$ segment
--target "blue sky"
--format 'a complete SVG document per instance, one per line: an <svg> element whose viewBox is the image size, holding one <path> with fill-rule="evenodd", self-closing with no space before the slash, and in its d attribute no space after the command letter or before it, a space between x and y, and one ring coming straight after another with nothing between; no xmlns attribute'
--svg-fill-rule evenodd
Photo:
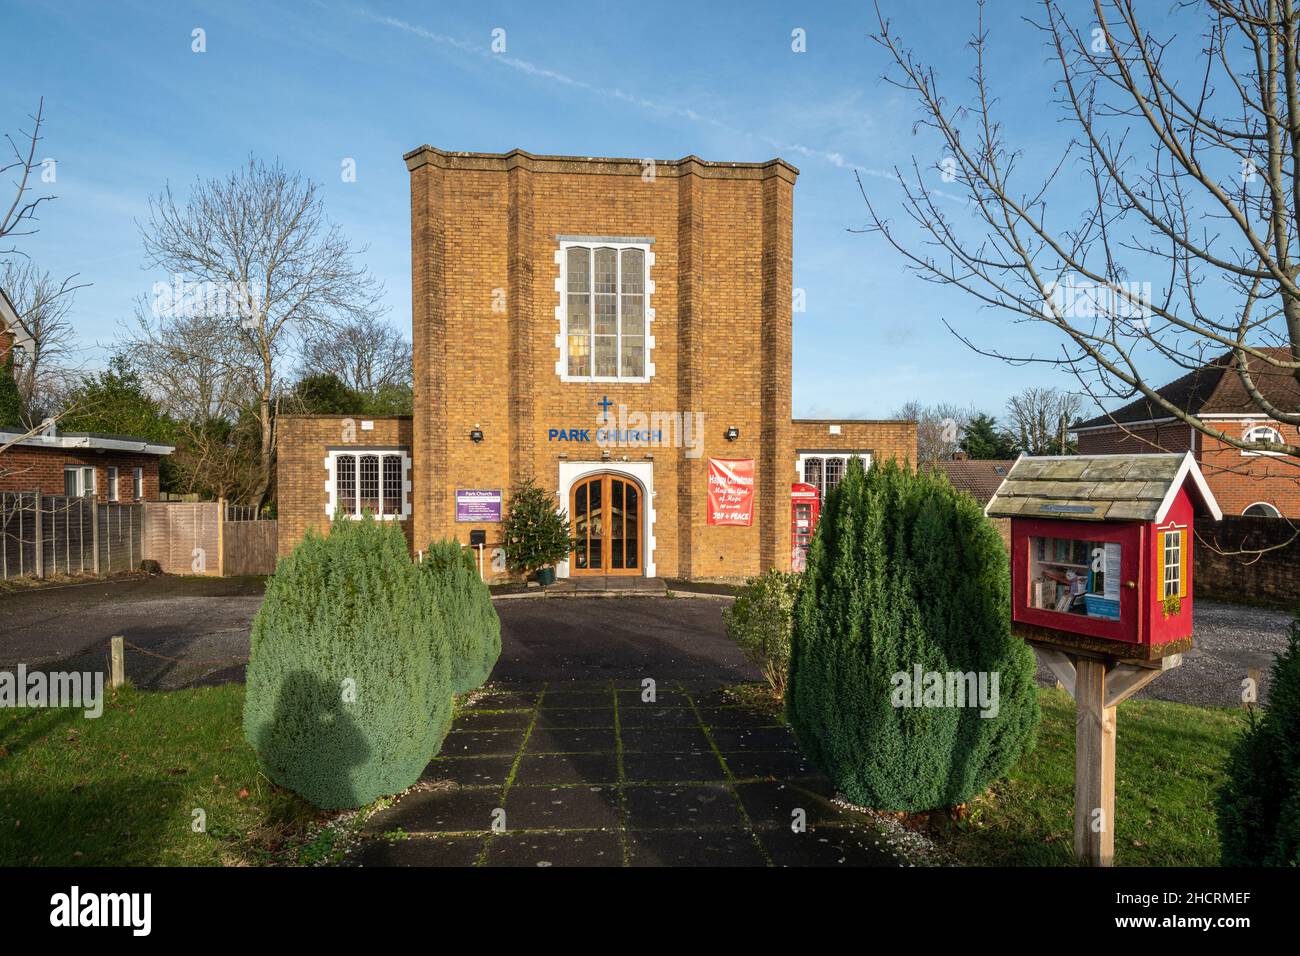
<svg viewBox="0 0 1300 956"><path fill-rule="evenodd" d="M944 317L990 348L1049 351L1054 340L909 274L879 236L853 234L867 219L852 169L863 168L871 198L898 217L898 186L882 174L898 164L936 161L934 141L913 133L914 105L880 79L886 57L866 36L875 27L871 4L820 5L806 13L786 3L693 4L681 9L657 4L554 4L428 4L367 2L168 4L5 1L0 49L6 80L0 88L0 129L13 132L44 95L47 121L41 154L58 160L57 200L43 207L39 234L20 241L40 267L94 283L78 295L73 316L92 361L102 361L118 327L158 277L145 271L136 220L146 217L148 197L168 182L182 191L195 178L226 174L248 156L276 158L322 184L327 212L356 244L369 246L364 262L386 286L390 321L410 335L409 194L402 153L424 142L449 149L672 158L693 154L712 160L757 161L780 155L802 170L795 193L795 286L806 290L808 310L794 316L794 414L801 416L885 416L908 399L971 403L999 414L1008 396L1026 385L1074 385L1048 366L1011 367L970 352L943 327ZM1019 20L1031 3L998 2L992 50L1010 133L1031 151L1060 140L1041 38ZM908 42L949 71L944 81L955 96L965 93L966 42L975 26L974 2L881 2ZM191 53L191 30L206 30L207 53ZM807 53L791 52L791 30L806 30ZM340 163L355 158L357 182L341 182ZM505 29L506 54L491 53L492 30Z"/></svg>

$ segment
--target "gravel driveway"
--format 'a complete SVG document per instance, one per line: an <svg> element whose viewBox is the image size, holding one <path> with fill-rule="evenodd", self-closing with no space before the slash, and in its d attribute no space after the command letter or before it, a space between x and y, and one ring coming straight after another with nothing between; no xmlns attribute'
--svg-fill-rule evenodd
<svg viewBox="0 0 1300 956"><path fill-rule="evenodd" d="M34 589L0 596L0 669L58 663L78 669L105 669L109 636L121 634L128 640L127 673L137 687L168 688L243 679L250 624L263 596L263 580L166 577L137 577L80 585ZM737 681L757 678L757 672L726 638L721 617L722 599L638 598L507 599L495 602L503 624L503 654L492 678L499 681L548 681L626 679ZM1239 706L1242 682L1250 667L1261 670L1261 702L1267 702L1268 674L1274 655L1284 647L1291 615L1285 612L1202 601L1196 607L1197 647L1182 664L1143 690L1139 696L1212 706ZM1049 687L1055 679L1040 667L1040 681Z"/></svg>

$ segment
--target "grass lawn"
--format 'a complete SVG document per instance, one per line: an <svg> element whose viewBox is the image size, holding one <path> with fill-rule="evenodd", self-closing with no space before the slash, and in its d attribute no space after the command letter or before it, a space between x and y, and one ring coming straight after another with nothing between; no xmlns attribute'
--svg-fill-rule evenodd
<svg viewBox="0 0 1300 956"><path fill-rule="evenodd" d="M0 865L231 865L310 862L330 854L336 833L327 828L307 842L325 816L289 792L274 786L258 772L254 755L242 736L243 686L234 684L173 692L121 691L107 699L102 717L86 720L80 710L54 709L0 710ZM206 831L194 832L195 809L206 813Z"/></svg>
<svg viewBox="0 0 1300 956"><path fill-rule="evenodd" d="M1229 750L1247 721L1241 709L1207 708L1158 701L1130 700L1117 709L1116 814L1118 818L1115 845L1116 866L1218 866L1219 844L1215 815L1215 791L1223 783ZM1040 690L1043 717L1036 749L971 805L969 818L948 828L940 839L963 862L978 865L1072 865L1073 854L1074 704L1064 691Z"/></svg>

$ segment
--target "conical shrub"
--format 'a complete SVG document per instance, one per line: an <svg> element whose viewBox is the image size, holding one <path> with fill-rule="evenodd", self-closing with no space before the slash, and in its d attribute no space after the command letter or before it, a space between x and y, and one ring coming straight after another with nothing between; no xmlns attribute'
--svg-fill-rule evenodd
<svg viewBox="0 0 1300 956"><path fill-rule="evenodd" d="M1300 866L1300 611L1290 626L1287 648L1275 659L1271 672L1268 706L1261 717L1252 712L1248 727L1234 748L1227 769L1227 780L1219 793L1218 812L1222 863L1226 866Z"/></svg>
<svg viewBox="0 0 1300 956"><path fill-rule="evenodd" d="M491 601L490 591L479 575L471 554L463 550L455 539L430 543L420 567L430 579L451 651L451 679L454 692L459 694L481 687L487 680L501 653L500 621Z"/></svg>
<svg viewBox="0 0 1300 956"><path fill-rule="evenodd" d="M451 653L429 581L410 559L405 539L397 523L366 520L336 522L327 538L311 533L278 564L252 628L244 713L244 732L267 776L322 808L356 807L415 783L438 747L451 718Z"/></svg>
<svg viewBox="0 0 1300 956"><path fill-rule="evenodd" d="M886 810L921 811L963 803L981 792L1031 747L1039 718L1033 651L1010 633L1009 574L1006 553L998 533L972 498L957 493L944 478L887 462L866 474L855 460L844 479L828 497L811 544L795 610L787 704L788 716L803 748L853 803Z"/></svg>

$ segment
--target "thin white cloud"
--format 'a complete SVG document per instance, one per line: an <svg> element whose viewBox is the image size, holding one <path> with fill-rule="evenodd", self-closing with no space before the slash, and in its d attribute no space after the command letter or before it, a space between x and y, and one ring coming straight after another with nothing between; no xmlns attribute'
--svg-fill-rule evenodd
<svg viewBox="0 0 1300 956"><path fill-rule="evenodd" d="M494 53L485 45L438 33L391 16L377 14L365 8L359 8L357 13L371 21L425 40L483 58L535 77L548 80L596 95L621 101L652 112L674 116L715 129L726 134L754 139L787 154L795 154L843 169L857 171L871 177L899 181L895 172L871 167L845 157L842 153L788 142L763 134L745 130L692 109L657 101L617 88L602 87L515 57Z"/></svg>

